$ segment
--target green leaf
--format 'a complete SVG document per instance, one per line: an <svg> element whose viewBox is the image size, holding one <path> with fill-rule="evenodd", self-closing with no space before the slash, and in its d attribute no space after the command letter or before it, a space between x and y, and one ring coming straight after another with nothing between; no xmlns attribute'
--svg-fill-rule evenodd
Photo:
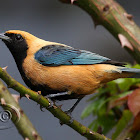
<svg viewBox="0 0 140 140"><path fill-rule="evenodd" d="M94 100L103 94L105 93L102 92L97 92L99 93L94 93L92 97L86 101L90 101Z"/></svg>
<svg viewBox="0 0 140 140"><path fill-rule="evenodd" d="M116 122L115 116L111 113L112 114L109 114L98 117L99 127L100 125L103 129L103 134L106 134L107 133L115 126Z"/></svg>
<svg viewBox="0 0 140 140"><path fill-rule="evenodd" d="M88 127L94 131L97 131L99 126L98 119L93 120L92 122Z"/></svg>
<svg viewBox="0 0 140 140"><path fill-rule="evenodd" d="M140 132L139 132L136 137L135 140L140 140Z"/></svg>
<svg viewBox="0 0 140 140"><path fill-rule="evenodd" d="M129 110L124 110L121 118L117 124L116 127L116 129L112 136L112 140L115 140L119 135L122 131L127 125L131 119L133 115L132 114Z"/></svg>
<svg viewBox="0 0 140 140"><path fill-rule="evenodd" d="M124 78L120 78L113 81L117 84L123 83L125 80Z"/></svg>
<svg viewBox="0 0 140 140"><path fill-rule="evenodd" d="M104 115L96 117L98 118L94 120L93 120L91 124L90 123L89 128L93 130L93 131L97 131L99 126L101 126L103 130L103 134L105 134L109 132L111 130L113 130L111 129L115 126L116 122L116 119L114 119L115 115L114 117L113 113L105 114L104 112Z"/></svg>
<svg viewBox="0 0 140 140"><path fill-rule="evenodd" d="M134 68L140 69L140 65L138 64L135 65L131 67Z"/></svg>
<svg viewBox="0 0 140 140"><path fill-rule="evenodd" d="M104 101L104 98L100 98L94 101L86 107L82 113L81 118L82 119L86 118L88 116L92 113L96 113L95 114L97 113L97 109L100 104Z"/></svg>
<svg viewBox="0 0 140 140"><path fill-rule="evenodd" d="M133 80L129 78L126 78L123 80L124 81L118 84L119 88L123 91L128 91L129 89L133 84Z"/></svg>
<svg viewBox="0 0 140 140"><path fill-rule="evenodd" d="M97 122L98 125L96 126L101 126L103 130L103 134L105 134L109 132L115 125L116 124L116 120L113 112L111 111L107 113L106 111L107 109L106 110L106 106L105 102L99 105L101 106L98 106L97 113L97 120L96 118Z"/></svg>
<svg viewBox="0 0 140 140"><path fill-rule="evenodd" d="M110 81L112 82L107 83L107 88L110 94L112 94L112 95L117 93L118 91L117 86L115 81Z"/></svg>
<svg viewBox="0 0 140 140"><path fill-rule="evenodd" d="M98 89L98 93L103 94L109 91L108 88L102 87Z"/></svg>
<svg viewBox="0 0 140 140"><path fill-rule="evenodd" d="M124 92L120 94L119 94L116 96L114 97L120 98L124 97L132 93L134 91L131 90L129 91Z"/></svg>

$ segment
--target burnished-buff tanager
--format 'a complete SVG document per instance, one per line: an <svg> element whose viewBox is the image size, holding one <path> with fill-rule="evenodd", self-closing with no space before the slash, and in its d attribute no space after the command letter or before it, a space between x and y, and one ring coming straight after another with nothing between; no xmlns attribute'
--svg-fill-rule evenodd
<svg viewBox="0 0 140 140"><path fill-rule="evenodd" d="M12 54L14 58L20 73L24 81L32 90L37 91L41 91L41 93L44 97L46 95L52 99L63 100L69 99L76 98L78 99L77 104L80 100L80 99L86 95L94 93L95 90L105 83L113 80L119 78L131 77L136 76L134 77L140 76L140 70L138 69L129 68L125 67L119 63L115 62L110 59L88 51L76 49L66 45L54 42L46 41L36 37L29 33L24 31L16 30L9 30L2 34L0 34L0 38L7 46Z"/></svg>

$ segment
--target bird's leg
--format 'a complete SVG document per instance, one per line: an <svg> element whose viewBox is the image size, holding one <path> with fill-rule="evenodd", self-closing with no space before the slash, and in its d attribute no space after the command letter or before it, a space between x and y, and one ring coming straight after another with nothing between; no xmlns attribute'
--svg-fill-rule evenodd
<svg viewBox="0 0 140 140"><path fill-rule="evenodd" d="M72 123L74 119L73 118L71 115L71 113L72 113L75 108L81 100L83 97L79 98L78 99L75 103L69 110L68 110L64 112L70 116L71 116L71 118L69 122Z"/></svg>
<svg viewBox="0 0 140 140"><path fill-rule="evenodd" d="M71 114L75 108L81 100L83 97L80 98L78 98L76 102L69 110L68 110L64 112L70 115L71 115Z"/></svg>
<svg viewBox="0 0 140 140"><path fill-rule="evenodd" d="M46 97L46 98L49 102L49 107L47 108L50 108L54 106L54 101L51 100L50 97ZM43 109L44 108L41 104L40 106L40 110L43 112L44 112ZM41 91L37 91L37 94L40 95L41 95ZM39 99L40 101L40 96Z"/></svg>
<svg viewBox="0 0 140 140"><path fill-rule="evenodd" d="M51 94L47 95L47 99L48 99L50 103L50 107L52 107L54 104L52 100L50 99L53 98L60 96L67 95L69 94L66 92L63 93Z"/></svg>
<svg viewBox="0 0 140 140"><path fill-rule="evenodd" d="M52 101L50 97L46 96L46 98L49 102L49 107L47 108L49 108L53 107L55 102L53 100Z"/></svg>
<svg viewBox="0 0 140 140"><path fill-rule="evenodd" d="M59 96L68 95L70 95L66 92L62 93L52 94L47 95L47 98L53 98Z"/></svg>
<svg viewBox="0 0 140 140"><path fill-rule="evenodd" d="M71 91L67 91L69 92L60 93L47 95L47 98L50 98L48 99L52 98L65 95L71 95L73 93ZM75 108L81 100L83 97L81 97L77 99L79 100L75 101L77 102L68 110L64 112L70 115L71 115L71 114Z"/></svg>

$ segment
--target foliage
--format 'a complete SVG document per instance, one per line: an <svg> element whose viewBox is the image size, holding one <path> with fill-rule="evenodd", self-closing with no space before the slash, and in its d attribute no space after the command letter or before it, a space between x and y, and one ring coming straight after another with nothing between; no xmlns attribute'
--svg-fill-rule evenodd
<svg viewBox="0 0 140 140"><path fill-rule="evenodd" d="M95 131L100 131L100 133L106 134L110 132L113 128L114 133L113 131L112 138L113 140L118 139L120 140L121 135L123 134L124 139L128 137L131 133L131 137L134 137L133 133L134 134L136 135L134 136L140 139L139 129L140 131L140 83L140 79L138 78L122 78L110 82L104 85L104 86L97 90L97 94L96 92L88 101L90 102L88 106L86 107L82 113L81 118L83 119L89 116L89 115L93 115L93 121L89 124L89 128L93 129ZM136 65L132 68L136 68L140 69L140 65ZM133 67L131 65L127 65L127 67ZM137 135L135 134L139 134L139 136Z"/></svg>

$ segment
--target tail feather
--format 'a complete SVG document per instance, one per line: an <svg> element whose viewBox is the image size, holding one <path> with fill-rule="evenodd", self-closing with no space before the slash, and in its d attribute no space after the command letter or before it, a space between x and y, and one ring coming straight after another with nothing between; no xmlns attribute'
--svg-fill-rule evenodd
<svg viewBox="0 0 140 140"><path fill-rule="evenodd" d="M120 70L123 72L132 73L133 74L134 72L134 75L129 78L140 78L140 69L132 68L123 67L119 67L119 71Z"/></svg>

